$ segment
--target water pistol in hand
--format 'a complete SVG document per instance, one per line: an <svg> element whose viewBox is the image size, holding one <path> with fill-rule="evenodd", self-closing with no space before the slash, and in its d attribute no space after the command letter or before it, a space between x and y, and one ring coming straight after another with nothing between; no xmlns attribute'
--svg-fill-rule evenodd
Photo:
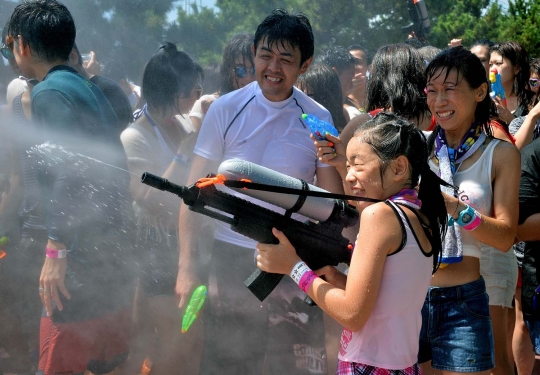
<svg viewBox="0 0 540 375"><path fill-rule="evenodd" d="M335 127L329 123L318 118L317 116L308 114L302 114L302 120L308 125L310 129L312 134L319 140L325 140L326 134L330 134L338 138L339 133Z"/></svg>
<svg viewBox="0 0 540 375"><path fill-rule="evenodd" d="M493 100L495 96L496 97L500 99L504 104L505 105L507 105L505 93L502 84L501 76L496 69L489 72L489 79L491 83L491 91L490 95Z"/></svg>
<svg viewBox="0 0 540 375"><path fill-rule="evenodd" d="M206 286L202 285L195 289L186 308L183 318L182 323L182 333L185 333L190 327L197 317L198 313L202 307L205 301L207 294L207 290Z"/></svg>
<svg viewBox="0 0 540 375"><path fill-rule="evenodd" d="M218 169L218 175L210 175L190 186L181 186L170 182L164 178L147 173L143 174L141 181L149 186L172 193L180 197L190 210L229 224L231 230L261 243L274 244L280 243L271 232L274 227L284 233L295 248L298 255L310 268L316 270L328 265L336 266L340 263L350 263L352 244L341 234L344 228L355 225L359 219L358 211L347 200L378 201L370 198L333 194L300 180L252 163L237 159L230 159L222 163ZM262 302L279 283L284 275L268 273L257 268L244 284ZM242 198L242 194L278 207L272 210ZM311 219L304 222L291 217L295 212ZM233 190L236 195L217 189L215 185L222 185Z"/></svg>

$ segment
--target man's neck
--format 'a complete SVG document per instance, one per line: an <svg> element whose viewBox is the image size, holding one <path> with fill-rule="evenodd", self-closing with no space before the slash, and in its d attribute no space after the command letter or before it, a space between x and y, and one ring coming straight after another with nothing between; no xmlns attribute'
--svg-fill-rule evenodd
<svg viewBox="0 0 540 375"><path fill-rule="evenodd" d="M34 64L33 69L34 74L35 78L41 82L52 68L53 68L60 65L64 65L69 66L69 62L66 60L67 61L57 60L59 61L49 62L39 62Z"/></svg>

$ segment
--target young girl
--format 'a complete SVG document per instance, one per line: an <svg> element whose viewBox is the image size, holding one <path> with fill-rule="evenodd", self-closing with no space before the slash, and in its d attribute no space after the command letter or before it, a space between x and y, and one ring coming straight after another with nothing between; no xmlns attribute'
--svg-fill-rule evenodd
<svg viewBox="0 0 540 375"><path fill-rule="evenodd" d="M414 124L389 113L381 113L371 120L361 125L349 143L346 151L347 167L343 161L344 147L338 138L331 138L332 146L325 141L317 143L319 156L333 152L332 145L339 156L331 159L355 196L381 199L379 203L358 202L357 207L361 215L359 233L347 276L329 265L314 272L301 260L283 233L274 229L274 234L280 241L279 245L258 244L257 265L261 270L290 275L316 304L345 328L342 335L337 374L371 373L400 375L421 373L417 364L418 340L421 327L421 309L433 272L436 268L446 225L446 211L439 185L442 181L428 168L426 139Z"/></svg>

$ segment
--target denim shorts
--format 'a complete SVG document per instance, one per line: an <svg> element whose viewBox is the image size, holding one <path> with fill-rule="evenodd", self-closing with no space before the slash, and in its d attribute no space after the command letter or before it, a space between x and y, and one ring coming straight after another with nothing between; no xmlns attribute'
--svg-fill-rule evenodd
<svg viewBox="0 0 540 375"><path fill-rule="evenodd" d="M431 360L433 368L446 371L463 372L477 372L489 370L494 367L494 347L488 297L483 277L476 281L462 285L442 288L436 287L429 287L422 311L422 324L418 362L423 363Z"/></svg>
<svg viewBox="0 0 540 375"><path fill-rule="evenodd" d="M534 350L537 355L540 355L540 320L536 320L528 317L524 317L524 320L526 324L533 346Z"/></svg>

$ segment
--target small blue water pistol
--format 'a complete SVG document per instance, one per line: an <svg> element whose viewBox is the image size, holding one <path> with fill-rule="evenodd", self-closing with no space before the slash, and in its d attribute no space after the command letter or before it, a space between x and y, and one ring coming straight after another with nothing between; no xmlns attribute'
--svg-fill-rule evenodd
<svg viewBox="0 0 540 375"><path fill-rule="evenodd" d="M336 137L340 134L334 126L327 122L319 119L317 116L313 115L306 114L302 114L302 119L309 127L313 135L319 140L325 140L326 135L327 133Z"/></svg>
<svg viewBox="0 0 540 375"><path fill-rule="evenodd" d="M197 317L199 311L202 307L205 301L207 294L207 290L206 286L202 285L195 289L191 297L186 309L182 322L182 333L185 333L190 327Z"/></svg>

